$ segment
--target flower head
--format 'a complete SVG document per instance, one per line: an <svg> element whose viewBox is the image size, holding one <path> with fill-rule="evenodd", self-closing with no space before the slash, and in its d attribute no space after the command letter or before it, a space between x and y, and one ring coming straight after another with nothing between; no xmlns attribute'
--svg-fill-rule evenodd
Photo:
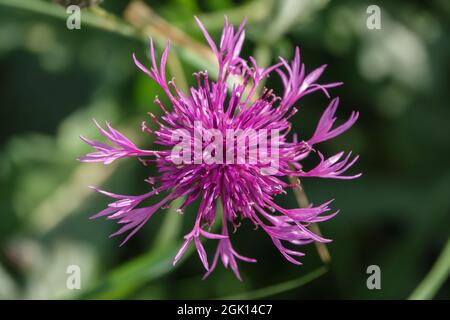
<svg viewBox="0 0 450 320"><path fill-rule="evenodd" d="M176 210L180 212L197 200L201 203L192 230L184 236L184 242L174 259L174 265L181 257L190 244L194 244L208 276L214 269L219 259L241 279L236 261L257 262L238 253L232 246L229 233L230 226L237 230L241 220L248 219L257 227L265 231L276 247L287 260L295 264L300 264L297 258L304 254L291 248L316 241L323 242L331 241L315 234L308 229L309 224L328 220L338 212L330 213L330 202L314 207L286 209L275 203L276 196L285 193L287 188L295 188L299 185L287 182L286 177L314 177L344 179L356 178L360 175L344 175L345 171L358 159L342 152L326 159L315 147L318 143L334 138L350 128L358 118L358 112L353 112L348 120L339 126L334 127L338 98L333 99L323 114L312 137L301 140L287 140L291 125L289 120L296 112L295 106L302 97L316 91L322 91L329 97L329 89L342 84L338 83L320 84L319 79L325 68L325 64L307 74L297 47L293 60L289 62L281 58L279 63L262 69L251 56L247 62L240 54L245 35L243 22L236 30L226 19L218 47L198 19L198 24L217 59L219 71L217 80L212 82L206 70L195 74L197 85L185 93L180 91L173 80L166 80L166 64L170 45L169 40L158 65L156 60L153 41L150 40L151 67L147 68L133 55L136 66L156 82L166 94L170 102L170 109L157 98L155 102L162 110L162 117L151 116L158 126L158 130L152 130L143 123L142 129L155 137L155 143L163 146L163 150L142 150L106 122L106 130L96 123L100 131L113 145L82 139L97 151L80 158L84 162L102 162L106 165L122 157L137 157L145 164L155 164L160 175L144 180L152 186L149 192L138 196L119 195L95 189L115 200L93 218L104 216L115 221L122 226L113 236L128 233L123 243L136 233L155 213L160 207L167 206L172 200L182 197L185 202ZM280 75L285 91L279 96L265 88L259 93L262 82L272 73ZM202 238L218 240L218 247L211 266L202 243ZM318 155L319 163L312 170L305 170L301 164L303 158ZM157 194L164 194L163 199L151 206L141 206L142 202ZM219 215L221 220L221 233L217 234L209 231ZM219 205L223 214L217 215Z"/></svg>

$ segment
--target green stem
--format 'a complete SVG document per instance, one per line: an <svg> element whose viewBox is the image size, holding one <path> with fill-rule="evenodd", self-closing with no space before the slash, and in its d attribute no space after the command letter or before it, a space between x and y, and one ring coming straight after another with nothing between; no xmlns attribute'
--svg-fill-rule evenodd
<svg viewBox="0 0 450 320"><path fill-rule="evenodd" d="M98 7L84 10L81 13L82 24L87 26L105 30L119 34L123 36L140 39L142 38L138 30L132 26L126 23L119 18L109 13ZM65 8L56 4L39 0L0 0L0 5L36 13L60 19L66 20L69 15L66 12Z"/></svg>
<svg viewBox="0 0 450 320"><path fill-rule="evenodd" d="M445 246L438 259L432 268L416 289L415 289L408 299L412 300L417 300L432 299L435 295L439 289L448 277L450 272L450 237Z"/></svg>
<svg viewBox="0 0 450 320"><path fill-rule="evenodd" d="M290 290L297 288L309 283L318 278L327 272L327 268L323 266L299 278L280 283L264 288L259 289L252 291L221 298L219 299L227 300L251 299L250 300L256 299L260 299L275 295Z"/></svg>
<svg viewBox="0 0 450 320"><path fill-rule="evenodd" d="M305 208L309 207L310 203L305 192L300 180L295 178L291 176L289 179L292 184L298 184L298 187L293 189L296 200L298 204L301 208ZM331 261L331 256L325 244L320 242L315 242L316 249L322 262L325 264L329 264ZM314 223L310 225L309 229L317 235L321 236L321 232L319 227L317 223Z"/></svg>

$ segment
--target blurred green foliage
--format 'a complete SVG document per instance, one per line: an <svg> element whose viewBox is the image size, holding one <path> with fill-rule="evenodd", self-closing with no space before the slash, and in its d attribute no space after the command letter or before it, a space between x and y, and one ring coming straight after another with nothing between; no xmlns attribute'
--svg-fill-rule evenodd
<svg viewBox="0 0 450 320"><path fill-rule="evenodd" d="M313 245L305 247L304 266L298 267L287 263L262 232L245 223L233 238L239 252L258 259L258 264L239 264L245 281L239 282L230 271L220 266L209 279L201 281L202 269L199 260L188 254L175 269L170 262L197 209L192 206L182 218L170 210L161 210L141 232L124 247L118 248L119 240L106 237L115 229L114 223L87 220L89 216L105 206L107 200L88 189L87 185L97 185L117 193L142 193L146 187L143 181L155 169L142 167L132 159L106 167L100 164L79 164L75 158L89 150L77 136L99 137L90 119L108 120L146 147L152 143L138 128L147 111L159 112L153 103L154 96L161 93L152 81L136 69L130 56L134 52L145 58L147 46L145 32L133 25L133 18L126 14L131 2L106 0L98 7L82 11L82 30L68 30L65 23L66 11L52 2L32 0L0 0L0 279L0 298L60 298L139 299L244 297L309 298L407 298L427 274L447 241L450 229L450 142L450 78L450 3L444 0L420 1L395 1L379 3L382 14L382 30L370 30L366 28L367 1L288 0L218 1L184 0L146 1L154 13L174 28L185 31L189 41L204 41L192 17L197 14L217 40L225 15L238 24L246 15L249 19L243 56L253 55L264 64L274 63L278 56L291 57L295 46L300 45L303 59L310 71L324 62L329 65L323 81L343 81L346 85L331 92L342 97L339 114L343 119L355 108L362 114L358 123L346 134L322 146L327 155L348 148L362 156L356 168L365 174L356 181L305 180L304 184L311 202L318 203L333 198L341 213L333 220L321 225L322 233L335 241L329 245L332 261L325 274ZM175 45L170 73L192 85L191 72L211 65L200 53ZM327 103L327 97L317 94L304 99L294 120L294 129L302 137L310 134ZM450 285L443 274L448 273L448 253L440 261L437 288L425 297L450 298ZM372 264L380 265L382 273L382 290L368 290L366 286L366 267ZM66 266L78 264L82 271L82 290L66 289ZM287 207L296 207L293 194L279 200ZM280 81L273 76L267 85L280 89ZM154 36L162 42L165 35L153 30ZM206 245L211 256L215 245L212 241Z"/></svg>

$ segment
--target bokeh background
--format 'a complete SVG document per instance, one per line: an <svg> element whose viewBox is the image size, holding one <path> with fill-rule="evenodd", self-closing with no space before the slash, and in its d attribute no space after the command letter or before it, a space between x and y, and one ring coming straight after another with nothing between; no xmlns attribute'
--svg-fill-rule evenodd
<svg viewBox="0 0 450 320"><path fill-rule="evenodd" d="M194 0L136 1L82 1L87 8L82 11L81 30L67 30L65 9L53 1L35 0L0 0L0 299L117 299L222 298L229 297L306 299L310 298L371 299L442 298L450 298L449 270L450 256L448 241L450 228L450 111L449 104L450 2L445 0L384 2L308 0L201 1ZM299 46L308 71L324 63L329 65L322 82L343 81L345 85L331 92L342 97L338 115L342 121L355 109L360 111L360 119L350 131L321 147L328 156L340 150L352 150L362 157L353 170L365 173L360 179L352 181L303 180L309 199L316 204L336 197L333 206L342 210L332 221L321 224L322 233L335 241L328 246L332 260L326 271L313 245L305 247L304 266L298 267L285 261L265 234L245 222L232 239L238 252L259 259L257 264L239 263L244 281L239 281L220 265L211 277L202 281L202 266L192 249L175 269L170 263L190 225L196 209L194 205L182 218L170 209L162 210L126 245L119 248L120 239L107 239L116 227L112 222L87 220L89 216L103 208L109 200L88 189L87 185L96 185L113 192L131 194L146 191L143 179L153 172L132 159L119 161L110 166L78 163L76 158L90 150L78 139L79 134L100 139L91 119L107 120L146 148L153 143L140 130L140 123L147 118L146 111L159 112L152 99L161 92L149 78L137 70L130 57L133 52L148 63L147 38L151 34L161 45L168 36L173 40L173 53L170 57L169 70L182 88L192 84L194 70L213 69L201 34L192 17L197 14L217 41L226 14L235 25L248 16L247 39L242 56L255 56L262 65L274 63L279 55L291 59L295 46ZM294 119L294 131L308 138L328 102L326 97L318 93L304 98ZM67 265L80 265L82 277L81 290L67 290ZM366 8L371 4L380 5L382 30L368 30ZM381 290L368 290L366 269L370 264L381 267ZM291 193L278 200L287 207L297 206ZM280 91L280 81L273 76L267 84ZM209 240L207 250L211 259L216 244Z"/></svg>

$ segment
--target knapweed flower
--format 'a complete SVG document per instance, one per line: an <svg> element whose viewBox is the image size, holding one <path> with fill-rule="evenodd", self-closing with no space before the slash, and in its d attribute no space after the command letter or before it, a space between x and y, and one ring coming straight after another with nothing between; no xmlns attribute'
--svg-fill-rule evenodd
<svg viewBox="0 0 450 320"><path fill-rule="evenodd" d="M170 106L166 106L156 97L155 102L162 110L161 117L150 114L158 129L153 131L143 122L142 130L154 136L154 143L162 146L160 150L143 150L106 122L106 129L95 123L111 145L81 138L96 150L79 159L84 162L102 162L107 165L120 158L137 157L144 165L156 165L159 175L146 179L150 191L142 195L119 195L95 189L114 200L107 208L93 216L116 220L121 227L113 236L128 233L123 244L146 224L159 208L168 206L174 199L183 198L185 202L176 210L181 213L188 206L199 199L199 208L192 230L184 236L184 242L174 258L175 265L192 242L195 246L207 276L214 270L220 257L225 267L229 266L240 280L237 260L255 262L257 260L240 255L232 246L229 229L237 230L241 220L248 219L258 228L264 230L284 257L293 264L302 264L295 258L304 255L293 248L316 241L325 242L331 241L309 231L308 225L332 218L337 212L330 213L330 201L316 207L286 209L275 202L275 196L286 193L286 188L295 188L300 185L287 182L287 178L315 177L341 179L352 179L360 176L343 174L358 158L341 152L326 159L317 149L317 144L336 137L351 127L358 118L358 112L352 112L348 120L339 126L335 126L338 98L333 99L323 114L312 137L300 140L296 135L288 140L291 124L289 120L297 111L295 107L303 96L319 91L330 97L328 90L342 83L320 84L318 80L325 69L325 65L307 73L297 48L291 63L280 57L279 63L267 68L261 68L251 56L247 62L240 54L245 35L244 22L236 29L226 20L218 47L198 19L198 24L218 61L218 76L216 81L211 80L207 71L195 73L196 85L187 92L181 92L173 80L166 79L166 64L170 45L169 40L158 65L156 60L153 41L150 40L151 67L147 68L133 55L136 66L158 84L167 96ZM271 90L260 88L264 79L274 72L281 77L284 89L282 95L277 95ZM202 237L218 241L216 253L210 266L202 241ZM307 156L318 156L318 165L306 171L301 163ZM216 218L220 216L221 234L210 232ZM142 202L157 195L162 199L150 206L142 206ZM223 213L217 215L219 206Z"/></svg>

